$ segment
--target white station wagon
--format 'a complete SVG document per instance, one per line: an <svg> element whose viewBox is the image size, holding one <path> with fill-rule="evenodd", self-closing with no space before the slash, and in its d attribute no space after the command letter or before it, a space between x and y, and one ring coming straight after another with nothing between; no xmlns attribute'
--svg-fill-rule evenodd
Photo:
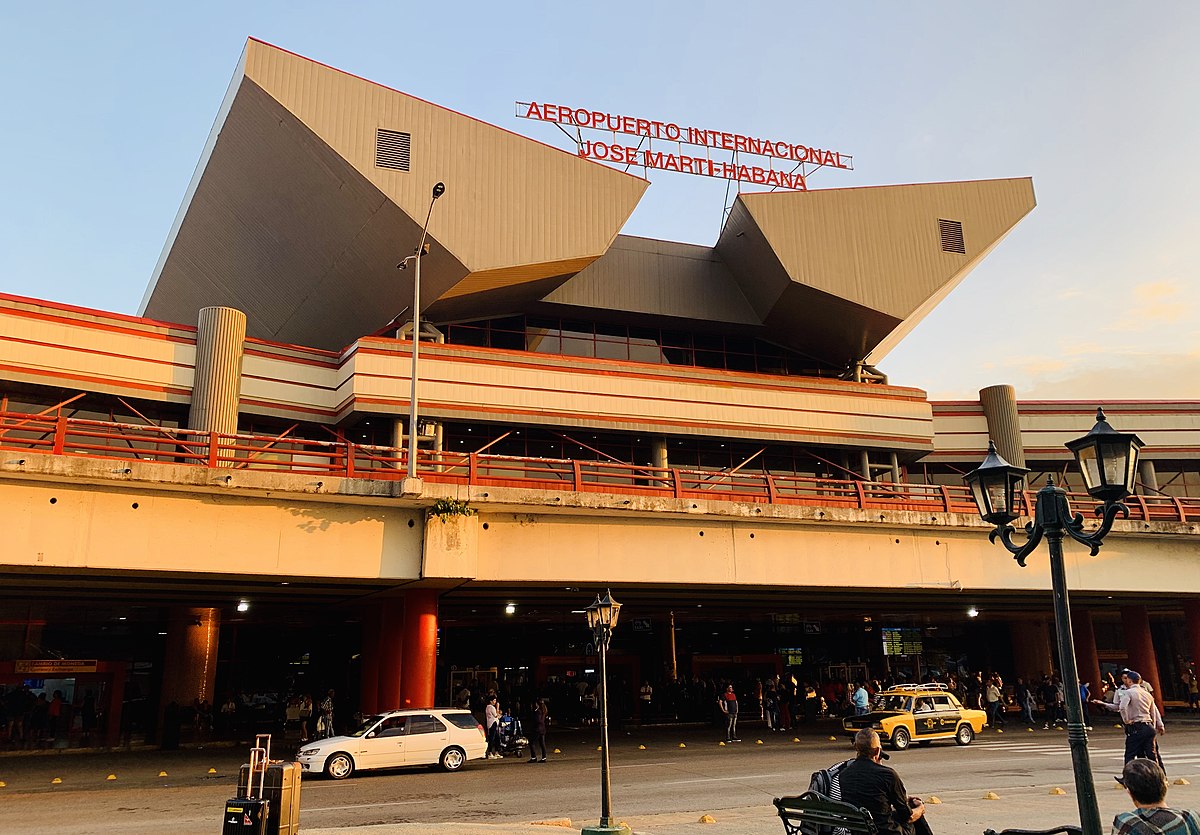
<svg viewBox="0 0 1200 835"><path fill-rule="evenodd" d="M367 717L359 729L348 735L325 738L301 746L297 758L304 772L323 773L332 779L343 779L360 770L436 764L446 771L457 771L469 760L485 757L487 745L483 728L468 710L434 709L393 711Z"/></svg>

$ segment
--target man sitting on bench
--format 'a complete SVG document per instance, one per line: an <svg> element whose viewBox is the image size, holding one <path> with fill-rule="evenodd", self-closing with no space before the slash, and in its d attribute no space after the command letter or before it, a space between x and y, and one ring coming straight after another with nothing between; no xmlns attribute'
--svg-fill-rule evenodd
<svg viewBox="0 0 1200 835"><path fill-rule="evenodd" d="M933 835L925 816L925 807L920 798L908 796L897 772L889 766L882 765L881 760L884 756L878 733L865 727L854 736L856 759L840 770L839 779L842 802L864 808L870 812L880 833L895 835Z"/></svg>

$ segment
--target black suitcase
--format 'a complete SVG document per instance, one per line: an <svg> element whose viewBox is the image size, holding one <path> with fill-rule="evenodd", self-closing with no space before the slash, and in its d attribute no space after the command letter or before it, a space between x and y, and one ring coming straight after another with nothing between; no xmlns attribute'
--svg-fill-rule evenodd
<svg viewBox="0 0 1200 835"><path fill-rule="evenodd" d="M260 798L234 798L226 801L223 822L222 835L266 835L270 801Z"/></svg>

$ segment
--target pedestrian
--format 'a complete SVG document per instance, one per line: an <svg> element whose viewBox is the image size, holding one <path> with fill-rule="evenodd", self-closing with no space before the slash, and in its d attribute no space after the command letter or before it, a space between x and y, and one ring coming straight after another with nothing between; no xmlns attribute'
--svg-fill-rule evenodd
<svg viewBox="0 0 1200 835"><path fill-rule="evenodd" d="M1184 683L1186 687L1189 707L1194 710L1200 713L1200 682L1194 669L1190 667L1184 672Z"/></svg>
<svg viewBox="0 0 1200 835"><path fill-rule="evenodd" d="M1165 733L1165 727L1152 695L1145 689L1140 687L1141 677L1135 670L1122 670L1123 687L1117 691L1115 703L1111 705L1101 700L1092 700L1092 704L1113 712L1119 712L1125 728L1126 738L1124 759L1126 763L1140 757L1156 761L1162 766L1155 737Z"/></svg>
<svg viewBox="0 0 1200 835"><path fill-rule="evenodd" d="M1166 806L1165 799L1168 786L1165 772L1154 762L1147 759L1135 759L1125 764L1121 780L1136 808L1132 811L1118 814L1113 819L1112 835L1194 835L1200 831L1200 817L1194 811L1183 809L1176 810Z"/></svg>
<svg viewBox="0 0 1200 835"><path fill-rule="evenodd" d="M322 738L335 736L335 730L334 716L335 708L335 690L329 689L325 697L322 701L319 707L319 713L317 735Z"/></svg>
<svg viewBox="0 0 1200 835"><path fill-rule="evenodd" d="M726 743L742 741L737 736L738 700L733 685L729 684L722 695L717 698L718 706L726 720Z"/></svg>
<svg viewBox="0 0 1200 835"><path fill-rule="evenodd" d="M931 835L931 830L925 816L925 806L920 798L907 795L904 785L897 772L880 761L887 757L882 750L879 735L868 727L857 732L854 738L856 758L838 771L838 780L842 802L867 810L871 815L879 832L891 835Z"/></svg>
<svg viewBox="0 0 1200 835"><path fill-rule="evenodd" d="M486 759L501 759L500 746L500 714L498 697L493 693L488 696L485 708L485 733L487 741Z"/></svg>
<svg viewBox="0 0 1200 835"><path fill-rule="evenodd" d="M538 698L535 702L531 716L531 727L530 756L529 763L539 762L543 763L547 762L546 753L546 739L550 718L547 704L545 698ZM540 749L540 757L535 756Z"/></svg>
<svg viewBox="0 0 1200 835"><path fill-rule="evenodd" d="M985 696L989 721L993 728L999 728L1005 724L1003 716L1003 696L999 684L999 677L994 675L988 681L985 691Z"/></svg>
<svg viewBox="0 0 1200 835"><path fill-rule="evenodd" d="M869 713L869 696L865 684L860 681L857 684L853 693L852 700L855 716L862 716Z"/></svg>

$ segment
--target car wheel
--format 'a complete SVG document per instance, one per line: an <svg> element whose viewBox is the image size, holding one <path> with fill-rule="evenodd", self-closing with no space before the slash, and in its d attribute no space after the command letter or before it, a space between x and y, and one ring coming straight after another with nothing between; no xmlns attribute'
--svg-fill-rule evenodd
<svg viewBox="0 0 1200 835"><path fill-rule="evenodd" d="M907 749L911 742L911 738L907 729L900 727L893 731L891 743L894 750L901 751Z"/></svg>
<svg viewBox="0 0 1200 835"><path fill-rule="evenodd" d="M956 743L963 746L968 745L974 740L975 733L971 725L964 723L959 726L955 736Z"/></svg>
<svg viewBox="0 0 1200 835"><path fill-rule="evenodd" d="M451 772L456 771L462 768L466 761L466 757L465 753L461 748L455 747L450 747L442 752L439 761L440 768L444 771Z"/></svg>
<svg viewBox="0 0 1200 835"><path fill-rule="evenodd" d="M325 766L325 774L332 779L339 780L344 779L352 775L355 770L355 765L352 757L348 754L344 752L336 752L327 759Z"/></svg>

